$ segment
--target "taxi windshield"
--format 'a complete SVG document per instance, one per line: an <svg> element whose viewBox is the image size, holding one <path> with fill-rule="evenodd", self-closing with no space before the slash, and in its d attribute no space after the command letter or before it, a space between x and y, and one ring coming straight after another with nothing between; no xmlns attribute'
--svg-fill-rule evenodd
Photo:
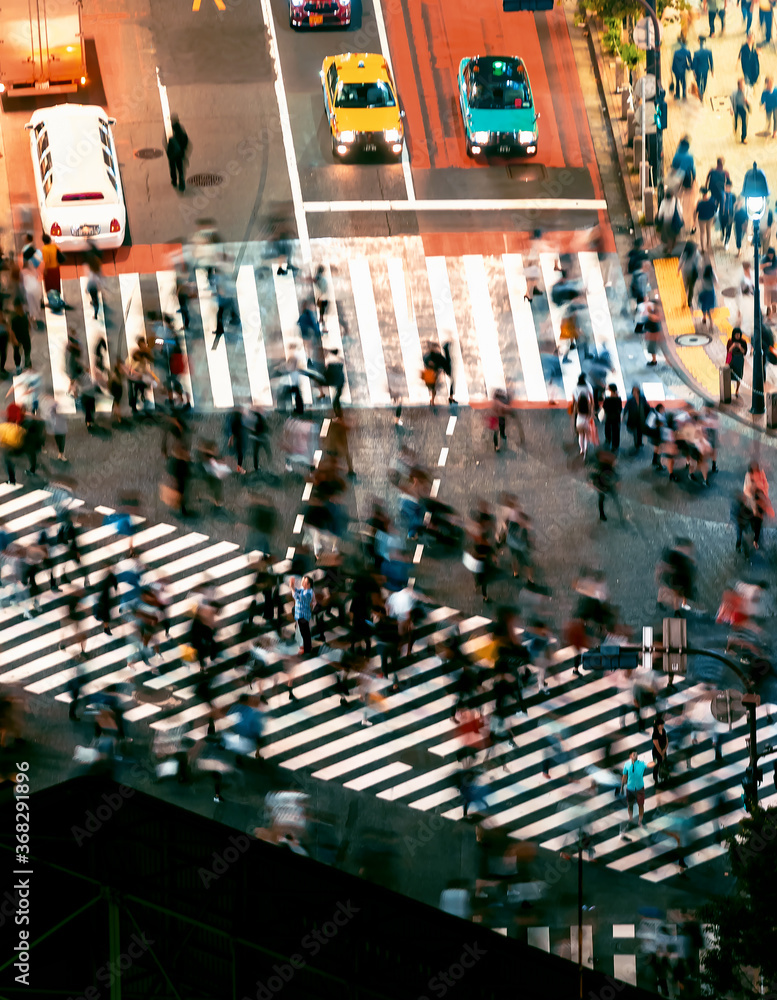
<svg viewBox="0 0 777 1000"><path fill-rule="evenodd" d="M509 60L482 60L472 65L469 102L472 109L494 110L532 107L531 93L523 66L515 61Z"/></svg>
<svg viewBox="0 0 777 1000"><path fill-rule="evenodd" d="M395 107L394 97L390 89L383 80L369 83L353 83L341 82L336 96L335 107L342 108L365 109Z"/></svg>

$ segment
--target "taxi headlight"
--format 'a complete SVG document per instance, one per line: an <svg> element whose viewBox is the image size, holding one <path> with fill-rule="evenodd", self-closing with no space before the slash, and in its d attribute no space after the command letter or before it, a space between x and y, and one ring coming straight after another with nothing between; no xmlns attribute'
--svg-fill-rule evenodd
<svg viewBox="0 0 777 1000"><path fill-rule="evenodd" d="M337 134L337 141L343 143L350 143L354 142L355 134L353 130L345 130Z"/></svg>
<svg viewBox="0 0 777 1000"><path fill-rule="evenodd" d="M291 3L293 7L298 8L304 5L305 0L291 0Z"/></svg>
<svg viewBox="0 0 777 1000"><path fill-rule="evenodd" d="M521 130L518 134L518 139L520 144L528 144L532 143L536 141L536 133L532 131L525 131Z"/></svg>
<svg viewBox="0 0 777 1000"><path fill-rule="evenodd" d="M477 131L472 134L472 141L476 144L481 145L488 144L490 139L490 131Z"/></svg>
<svg viewBox="0 0 777 1000"><path fill-rule="evenodd" d="M384 137L387 142L398 142L401 138L401 131L397 128L393 128L384 130Z"/></svg>

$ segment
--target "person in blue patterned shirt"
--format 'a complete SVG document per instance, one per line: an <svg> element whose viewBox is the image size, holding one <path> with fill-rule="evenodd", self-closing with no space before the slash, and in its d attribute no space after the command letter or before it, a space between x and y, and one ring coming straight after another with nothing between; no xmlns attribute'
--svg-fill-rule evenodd
<svg viewBox="0 0 777 1000"><path fill-rule="evenodd" d="M310 655L312 651L310 624L313 607L315 603L315 596L309 576L304 576L301 581L301 586L297 588L295 577L291 578L290 585L294 598L294 617L300 632L303 644L299 651L301 655Z"/></svg>

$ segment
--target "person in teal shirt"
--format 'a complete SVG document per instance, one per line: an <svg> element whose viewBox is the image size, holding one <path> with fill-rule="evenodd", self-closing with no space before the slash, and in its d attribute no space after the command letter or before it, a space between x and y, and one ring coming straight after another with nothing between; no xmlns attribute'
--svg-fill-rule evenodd
<svg viewBox="0 0 777 1000"><path fill-rule="evenodd" d="M633 809L635 802L638 807L638 819L639 825L643 825L644 815L644 775L647 770L655 766L654 760L647 763L640 761L637 751L632 751L629 762L624 766L621 783L621 790L626 787L628 813L629 817L629 823L633 823Z"/></svg>

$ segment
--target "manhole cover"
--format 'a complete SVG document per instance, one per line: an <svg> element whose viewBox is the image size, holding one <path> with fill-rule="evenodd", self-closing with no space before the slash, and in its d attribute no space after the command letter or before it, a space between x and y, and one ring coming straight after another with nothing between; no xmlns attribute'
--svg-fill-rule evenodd
<svg viewBox="0 0 777 1000"><path fill-rule="evenodd" d="M148 147L139 149L134 152L135 157L142 160L148 160L160 158L163 156L163 150L156 148L151 148Z"/></svg>
<svg viewBox="0 0 777 1000"><path fill-rule="evenodd" d="M711 107L714 112L726 111L730 106L730 98L717 96L710 98Z"/></svg>
<svg viewBox="0 0 777 1000"><path fill-rule="evenodd" d="M215 173L202 173L193 175L187 179L188 184L192 186L201 188L217 186L223 183L223 177Z"/></svg>
<svg viewBox="0 0 777 1000"><path fill-rule="evenodd" d="M727 287L722 290L722 295L727 298L732 298L736 297L737 293L737 289L734 287Z"/></svg>
<svg viewBox="0 0 777 1000"><path fill-rule="evenodd" d="M687 334L676 337L676 345L682 347L695 347L704 346L710 343L712 338L705 334L693 333L695 334Z"/></svg>
<svg viewBox="0 0 777 1000"><path fill-rule="evenodd" d="M540 181L547 179L547 169L543 164L533 163L518 163L508 165L506 168L508 176L513 179L525 182Z"/></svg>

